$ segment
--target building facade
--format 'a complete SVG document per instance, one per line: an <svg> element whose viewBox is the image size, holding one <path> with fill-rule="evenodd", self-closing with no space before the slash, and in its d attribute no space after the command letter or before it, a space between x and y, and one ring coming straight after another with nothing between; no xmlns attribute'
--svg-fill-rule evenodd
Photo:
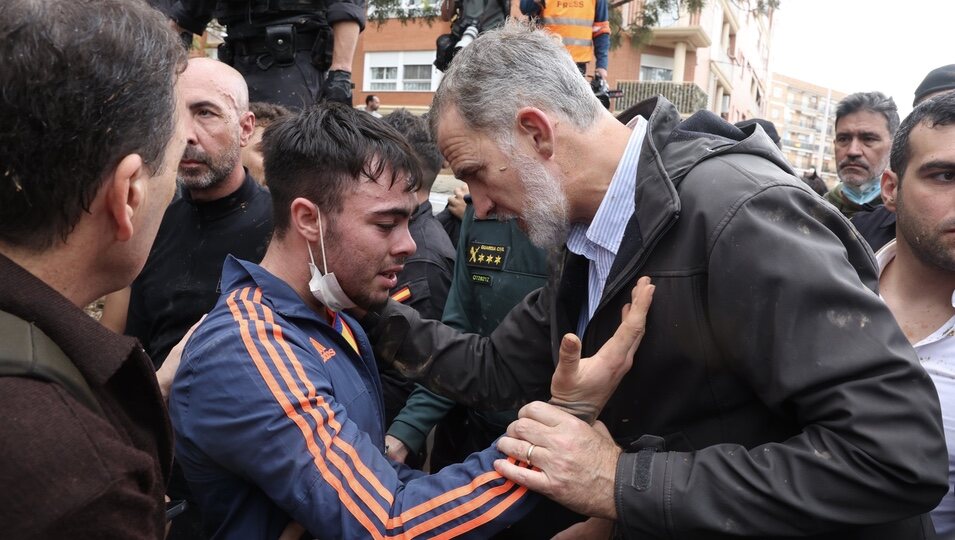
<svg viewBox="0 0 955 540"><path fill-rule="evenodd" d="M623 31L620 45L610 52L609 69L609 87L623 90L626 95L615 104L616 111L661 93L675 103L685 116L704 108L721 115L732 122L765 115L772 23L772 13L759 15L742 9L729 0L710 0L699 13L676 12L663 15L649 43L639 49L632 46L628 35ZM394 19L381 24L370 22L361 37L353 65L356 106L363 104L366 95L378 95L384 110L400 107L426 110L441 78L441 72L433 67L436 37L450 31L450 24L437 19L401 21ZM619 7L623 27L629 26L641 12L642 0L635 0ZM511 0L511 15L519 18L518 0ZM419 0L407 0L409 8L418 7Z"/></svg>
<svg viewBox="0 0 955 540"><path fill-rule="evenodd" d="M834 128L837 103L848 94L780 74L773 74L769 104L769 119L775 124L781 139L782 151L791 165L801 174L813 169L832 187L837 181L833 147Z"/></svg>

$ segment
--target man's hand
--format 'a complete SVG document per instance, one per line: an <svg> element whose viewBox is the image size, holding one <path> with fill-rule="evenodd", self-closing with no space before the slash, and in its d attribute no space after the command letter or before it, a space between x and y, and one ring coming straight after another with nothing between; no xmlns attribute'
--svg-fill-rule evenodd
<svg viewBox="0 0 955 540"><path fill-rule="evenodd" d="M505 459L496 460L494 465L496 470L505 477L550 498L574 511L589 516L615 520L614 481L617 463L621 450L613 441L605 426L600 421L592 426L553 406L542 402L532 402L520 410L518 419L508 427L506 435L499 439L497 446L500 451L524 463L515 464ZM532 468L524 466L529 457Z"/></svg>
<svg viewBox="0 0 955 540"><path fill-rule="evenodd" d="M448 198L447 206L451 214L459 220L461 221L466 210L466 204L464 197L468 195L469 191L466 185L455 188L452 196Z"/></svg>
<svg viewBox="0 0 955 540"><path fill-rule="evenodd" d="M390 435L385 435L385 441L386 455L393 460L404 464L409 453L408 449L402 441Z"/></svg>
<svg viewBox="0 0 955 540"><path fill-rule="evenodd" d="M646 318L652 299L654 288L649 277L641 277L631 292L631 302L622 308L621 324L613 335L594 356L581 359L581 342L574 334L566 334L561 342L558 365L552 378L550 403L566 409L592 423L615 390L620 381L632 366L633 356L646 330Z"/></svg>
<svg viewBox="0 0 955 540"><path fill-rule="evenodd" d="M599 76L605 80L609 79L608 78L608 71L604 68L596 68L595 71Z"/></svg>
<svg viewBox="0 0 955 540"><path fill-rule="evenodd" d="M159 370L156 373L161 393L164 401L168 402L172 384L181 361L181 357L185 346L198 326L203 322L207 315L203 315L186 333L183 337L170 351Z"/></svg>
<svg viewBox="0 0 955 540"><path fill-rule="evenodd" d="M614 522L612 521L599 518L590 518L588 520L575 524L554 536L551 540L609 540L613 533Z"/></svg>

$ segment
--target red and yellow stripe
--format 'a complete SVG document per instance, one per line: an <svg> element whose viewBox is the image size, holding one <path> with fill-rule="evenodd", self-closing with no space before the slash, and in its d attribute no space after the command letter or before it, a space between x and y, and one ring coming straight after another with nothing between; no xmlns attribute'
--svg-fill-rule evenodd
<svg viewBox="0 0 955 540"><path fill-rule="evenodd" d="M391 295L392 299L398 302L404 303L406 300L410 299L412 295L411 292L410 287L406 286Z"/></svg>

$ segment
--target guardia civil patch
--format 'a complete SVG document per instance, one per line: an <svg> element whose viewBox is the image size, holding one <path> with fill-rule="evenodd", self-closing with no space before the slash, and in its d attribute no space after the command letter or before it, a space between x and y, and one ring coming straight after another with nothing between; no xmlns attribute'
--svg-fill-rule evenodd
<svg viewBox="0 0 955 540"><path fill-rule="evenodd" d="M508 247L477 242L471 242L468 247L468 253L467 262L468 266L498 270L502 270L506 259Z"/></svg>

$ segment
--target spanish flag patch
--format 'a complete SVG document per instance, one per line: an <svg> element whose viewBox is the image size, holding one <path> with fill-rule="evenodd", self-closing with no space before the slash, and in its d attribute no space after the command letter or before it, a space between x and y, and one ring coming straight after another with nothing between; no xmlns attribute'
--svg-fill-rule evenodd
<svg viewBox="0 0 955 540"><path fill-rule="evenodd" d="M397 291L391 295L391 298L399 302L403 303L410 299L412 295L411 291L409 286L405 286Z"/></svg>

